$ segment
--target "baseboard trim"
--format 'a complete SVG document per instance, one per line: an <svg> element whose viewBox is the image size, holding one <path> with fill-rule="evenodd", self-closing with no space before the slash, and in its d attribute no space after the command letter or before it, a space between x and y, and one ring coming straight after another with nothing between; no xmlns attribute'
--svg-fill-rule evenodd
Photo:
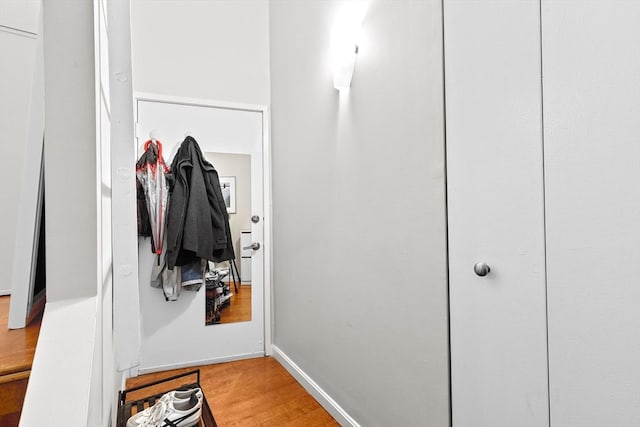
<svg viewBox="0 0 640 427"><path fill-rule="evenodd" d="M320 404L324 408L343 426L361 427L356 420L351 417L346 411L307 374L291 359L280 349L276 345L272 345L273 356Z"/></svg>
<svg viewBox="0 0 640 427"><path fill-rule="evenodd" d="M152 373L188 367L193 367L218 363L248 359L252 358L265 357L265 352L257 352L255 353L250 353L214 358L191 361L172 364L144 367L139 367L137 371L137 375Z"/></svg>
<svg viewBox="0 0 640 427"><path fill-rule="evenodd" d="M0 290L0 296L10 296L11 294L11 290Z"/></svg>

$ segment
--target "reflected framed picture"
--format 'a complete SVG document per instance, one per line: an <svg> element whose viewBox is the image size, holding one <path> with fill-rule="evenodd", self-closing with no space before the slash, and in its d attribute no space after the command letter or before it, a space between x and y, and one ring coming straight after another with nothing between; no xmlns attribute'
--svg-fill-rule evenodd
<svg viewBox="0 0 640 427"><path fill-rule="evenodd" d="M232 214L236 214L236 176L221 176L219 178L220 186L223 197L228 213Z"/></svg>

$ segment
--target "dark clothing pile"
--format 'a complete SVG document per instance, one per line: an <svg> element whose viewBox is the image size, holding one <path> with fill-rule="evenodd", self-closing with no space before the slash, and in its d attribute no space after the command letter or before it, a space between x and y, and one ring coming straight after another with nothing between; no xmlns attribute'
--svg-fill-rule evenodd
<svg viewBox="0 0 640 427"><path fill-rule="evenodd" d="M145 152L136 165L138 209L138 235L152 237L152 251L159 256L152 268L151 286L162 288L166 299L170 301L177 300L181 290L197 291L204 282L204 273L207 269L207 261L221 262L235 259L227 209L222 194L217 171L204 157L195 139L188 135L180 146L169 169L162 159L162 144L158 141L146 141ZM165 217L163 207L168 192L168 206ZM168 174L157 174L160 169ZM167 192L158 191L167 188Z"/></svg>
<svg viewBox="0 0 640 427"><path fill-rule="evenodd" d="M235 259L232 239L229 224L229 218L222 194L217 171L204 157L198 144L194 138L187 136L176 153L170 168L173 184L167 217L167 239L166 262L169 269L203 259L219 262Z"/></svg>
<svg viewBox="0 0 640 427"><path fill-rule="evenodd" d="M143 187L139 180L136 179L137 210L137 219L138 235L144 237L150 237L152 236L148 210L147 208L147 204ZM152 250L155 254L155 246L152 238L151 240Z"/></svg>

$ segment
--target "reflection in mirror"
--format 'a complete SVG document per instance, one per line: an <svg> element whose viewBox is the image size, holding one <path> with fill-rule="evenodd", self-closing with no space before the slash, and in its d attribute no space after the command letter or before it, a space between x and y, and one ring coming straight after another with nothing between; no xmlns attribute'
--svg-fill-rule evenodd
<svg viewBox="0 0 640 427"><path fill-rule="evenodd" d="M251 156L247 154L213 153L205 153L205 157L215 168L218 172L221 190L223 195L229 216L229 224L233 241L235 256L234 260L217 263L209 262L209 270L206 275L206 293L205 324L209 325L250 321L252 317L251 266L252 249L243 249L251 244Z"/></svg>

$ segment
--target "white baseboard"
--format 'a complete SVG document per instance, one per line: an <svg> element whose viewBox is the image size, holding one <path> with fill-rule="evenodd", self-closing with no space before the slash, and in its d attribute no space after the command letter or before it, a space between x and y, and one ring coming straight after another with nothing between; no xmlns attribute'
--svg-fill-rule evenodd
<svg viewBox="0 0 640 427"><path fill-rule="evenodd" d="M273 356L318 402L322 406L343 426L361 427L360 425L308 375L292 360L280 349L276 345L272 345Z"/></svg>
<svg viewBox="0 0 640 427"><path fill-rule="evenodd" d="M188 367L193 367L218 363L261 357L265 356L265 352L258 352L254 353L249 353L223 357L206 359L164 365L145 367L138 367L137 374L139 375L164 371Z"/></svg>
<svg viewBox="0 0 640 427"><path fill-rule="evenodd" d="M7 296L11 295L11 291L10 289L8 290L0 290L0 296Z"/></svg>

